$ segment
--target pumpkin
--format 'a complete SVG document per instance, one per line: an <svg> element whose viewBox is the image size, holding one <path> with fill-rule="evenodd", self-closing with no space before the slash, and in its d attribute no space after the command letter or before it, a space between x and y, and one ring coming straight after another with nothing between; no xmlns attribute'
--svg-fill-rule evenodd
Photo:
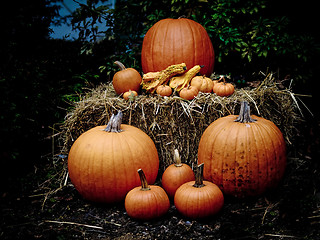
<svg viewBox="0 0 320 240"><path fill-rule="evenodd" d="M235 89L234 90L234 86L230 83L226 83L225 79L226 78L222 77L223 82L220 82L214 83L213 88L213 92L217 94L216 95L223 97L225 97L229 96L233 94Z"/></svg>
<svg viewBox="0 0 320 240"><path fill-rule="evenodd" d="M125 199L125 208L128 215L133 218L141 220L149 220L160 217L167 213L170 207L170 202L168 197L165 191L161 187L154 185L148 185L146 178L141 168L138 171L141 181L141 187L137 187L128 192Z"/></svg>
<svg viewBox="0 0 320 240"><path fill-rule="evenodd" d="M133 68L125 68L125 67L121 62L117 61L115 63L120 69L120 71L116 72L114 76L113 77L113 86L117 94L119 95L126 92L130 90L138 92L140 88L140 84L142 80L141 76L138 71Z"/></svg>
<svg viewBox="0 0 320 240"><path fill-rule="evenodd" d="M216 183L222 190L226 194L241 197L260 195L268 189L276 186L280 181L285 171L286 163L286 148L284 139L281 132L274 123L261 117L254 116L250 116L250 108L248 102L241 102L240 115L231 115L224 117L218 119L209 125L201 137L198 150L198 159L200 163L205 163L204 174L205 179Z"/></svg>
<svg viewBox="0 0 320 240"><path fill-rule="evenodd" d="M133 100L137 95L138 97L138 93L136 91L132 91L130 90L128 91L123 94L123 98L126 100L132 99Z"/></svg>
<svg viewBox="0 0 320 240"><path fill-rule="evenodd" d="M214 84L212 80L204 75L202 76L196 76L191 80L190 85L193 86L197 87L200 92L209 93L213 90L213 88Z"/></svg>
<svg viewBox="0 0 320 240"><path fill-rule="evenodd" d="M174 203L178 211L185 216L194 219L205 218L214 215L220 211L224 204L224 197L222 192L217 185L211 182L207 181L203 181L203 163L196 168L195 181L191 181L184 184L179 187L176 192L174 198Z"/></svg>
<svg viewBox="0 0 320 240"><path fill-rule="evenodd" d="M205 65L201 70L201 75L205 74L209 77L213 71L214 63L214 51L211 40L206 31L200 24L192 20L186 18L172 19L168 18L159 21L152 26L147 32L143 40L141 55L141 60L142 68L144 73L151 72L156 72L166 68L169 65L185 62L188 69L189 69L196 65Z"/></svg>
<svg viewBox="0 0 320 240"><path fill-rule="evenodd" d="M110 203L123 201L128 191L135 187L140 185L140 180L136 173L137 169L144 167L147 179L150 183L154 183L157 177L159 166L159 160L157 151L154 143L149 136L139 129L135 127L121 123L122 117L120 110L117 115L112 115L107 126L97 126L85 132L75 141L70 150L68 157L68 168L71 181L80 194L86 199L97 202Z"/></svg>
<svg viewBox="0 0 320 240"><path fill-rule="evenodd" d="M172 164L166 168L162 176L162 186L167 193L170 198L173 198L176 191L181 185L187 182L194 180L194 174L190 166L181 162L181 157L180 159L179 153L177 149L175 149L174 152L174 164Z"/></svg>
<svg viewBox="0 0 320 240"><path fill-rule="evenodd" d="M179 92L179 96L184 99L187 100L191 100L195 98L198 94L199 91L198 88L197 88L193 86L189 86L184 88Z"/></svg>
<svg viewBox="0 0 320 240"><path fill-rule="evenodd" d="M167 85L161 85L157 87L156 91L158 95L163 96L170 96L172 94L172 90L171 87L170 87Z"/></svg>

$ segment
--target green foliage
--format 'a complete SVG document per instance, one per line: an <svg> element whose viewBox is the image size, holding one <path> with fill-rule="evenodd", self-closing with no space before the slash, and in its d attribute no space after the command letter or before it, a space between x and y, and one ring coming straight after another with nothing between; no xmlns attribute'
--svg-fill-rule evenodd
<svg viewBox="0 0 320 240"><path fill-rule="evenodd" d="M73 13L71 17L71 22L73 29L79 31L79 40L84 41L95 42L100 37L104 36L106 33L106 31L100 30L97 24L103 22L110 26L112 23L112 10L110 10L108 5L102 5L96 6L101 1L97 0L86 0L86 4L75 1L79 6Z"/></svg>
<svg viewBox="0 0 320 240"><path fill-rule="evenodd" d="M319 48L314 37L292 31L289 31L291 22L288 16L280 14L276 16L274 8L281 6L266 0L245 1L241 0L221 0L217 1L201 0L164 0L160 1L138 0L117 0L115 10L109 9L104 12L99 12L99 17L93 15L97 13L92 2L88 0L85 8L81 4L82 15L90 19L88 12L95 13L91 14L92 21L86 19L87 25L91 25L82 30L88 33L91 43L90 48L94 48L97 44L92 42L95 38L95 32L89 29L95 28L90 26L98 19L107 19L106 24L108 28L102 41L112 43L115 52L107 57L109 61L120 60L129 66L140 69L140 54L143 37L147 30L158 21L165 18L176 18L183 16L193 19L205 27L212 40L216 55L217 66L223 71L248 71L265 69L269 67L273 69L284 68L295 68L292 64L300 66L313 60L319 52ZM107 63L102 65L103 72L110 74L114 72L114 65ZM73 25L77 22L75 18ZM234 62L238 63L236 68Z"/></svg>
<svg viewBox="0 0 320 240"><path fill-rule="evenodd" d="M305 39L305 36L288 33L290 20L285 16L271 16L266 8L268 2L265 0L250 1L230 0L228 1L215 1L209 5L210 11L200 16L194 16L195 20L203 24L212 38L217 51L217 61L222 62L227 55L232 52L240 53L241 58L249 62L267 58L268 57L274 61L279 57L286 56L306 62L308 57L315 50L315 46L308 48L311 39Z"/></svg>

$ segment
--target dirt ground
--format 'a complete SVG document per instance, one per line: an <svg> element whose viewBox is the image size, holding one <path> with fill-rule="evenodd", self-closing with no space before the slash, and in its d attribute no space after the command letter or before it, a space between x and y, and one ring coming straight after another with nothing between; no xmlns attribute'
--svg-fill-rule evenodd
<svg viewBox="0 0 320 240"><path fill-rule="evenodd" d="M288 163L285 176L278 188L266 193L262 196L248 199L237 199L226 196L224 206L221 212L214 217L199 221L194 221L181 216L172 203L168 214L161 218L153 221L143 222L132 220L126 213L123 203L111 206L99 205L85 201L77 192L69 180L61 189L58 181L63 173L62 159L48 161L44 164L36 166L32 171L23 177L8 180L9 187L0 195L1 212L0 239L132 239L271 239L320 239L320 166L319 121L308 124L301 124L296 138L293 145L288 147Z"/></svg>

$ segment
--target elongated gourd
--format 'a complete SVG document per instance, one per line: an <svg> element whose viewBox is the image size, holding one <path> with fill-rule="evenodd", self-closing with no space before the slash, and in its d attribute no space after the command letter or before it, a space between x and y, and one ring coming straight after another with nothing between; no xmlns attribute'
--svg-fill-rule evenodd
<svg viewBox="0 0 320 240"><path fill-rule="evenodd" d="M195 65L194 67L189 70L185 73L179 76L173 77L170 81L169 86L172 88L176 88L177 91L179 91L188 85L194 76L200 71L201 67L200 65Z"/></svg>
<svg viewBox="0 0 320 240"><path fill-rule="evenodd" d="M144 74L143 75L143 82L148 82L153 80L159 76L160 72L149 72Z"/></svg>
<svg viewBox="0 0 320 240"><path fill-rule="evenodd" d="M171 77L175 76L175 75L184 73L186 70L186 64L184 63L179 64L171 65L164 70L160 71L158 75L151 81L145 82L146 81L142 81L142 88L147 90L147 91L152 93L156 90L157 86L167 84Z"/></svg>

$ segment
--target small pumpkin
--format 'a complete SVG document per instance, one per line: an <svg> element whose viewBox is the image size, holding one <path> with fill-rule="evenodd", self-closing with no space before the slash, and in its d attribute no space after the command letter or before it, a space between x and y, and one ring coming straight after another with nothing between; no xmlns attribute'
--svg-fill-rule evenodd
<svg viewBox="0 0 320 240"><path fill-rule="evenodd" d="M117 61L115 63L120 69L120 71L116 72L114 76L113 77L113 86L117 94L119 95L126 92L130 90L138 92L140 88L140 85L142 80L141 76L138 71L133 68L126 68L121 62Z"/></svg>
<svg viewBox="0 0 320 240"><path fill-rule="evenodd" d="M282 133L273 122L254 115L250 116L250 107L248 102L241 102L240 115L231 115L224 117L218 119L209 125L201 137L198 150L198 161L205 164L204 173L204 178L215 183L222 189L222 191L226 194L238 197L255 196L261 194L267 190L276 186L280 181L285 172L286 162L286 148L284 139Z"/></svg>
<svg viewBox="0 0 320 240"><path fill-rule="evenodd" d="M168 197L165 191L161 187L154 185L148 185L146 178L142 169L139 169L138 172L141 182L141 187L137 187L129 191L125 199L125 208L128 215L133 218L141 220L149 220L160 217L167 213L170 207L170 202Z"/></svg>
<svg viewBox="0 0 320 240"><path fill-rule="evenodd" d="M188 85L190 86L184 88L179 92L179 96L184 99L187 100L191 100L195 98L198 94L199 91L197 87L193 86Z"/></svg>
<svg viewBox="0 0 320 240"><path fill-rule="evenodd" d="M222 192L217 185L211 182L207 181L203 181L203 163L196 167L195 181L191 181L184 184L179 187L176 192L174 198L174 203L178 211L185 216L194 219L205 218L214 215L220 211L224 204L224 197Z"/></svg>
<svg viewBox="0 0 320 240"><path fill-rule="evenodd" d="M197 87L200 92L209 93L213 90L213 85L214 85L212 80L204 75L202 76L196 76L191 80L190 85L193 86Z"/></svg>
<svg viewBox="0 0 320 240"><path fill-rule="evenodd" d="M233 94L235 89L233 85L230 83L226 83L225 79L226 78L222 77L223 82L220 82L214 83L213 88L213 92L217 94L216 95L223 97L225 97L229 96Z"/></svg>
<svg viewBox="0 0 320 240"><path fill-rule="evenodd" d="M144 167L147 179L150 183L154 183L157 177L159 166L159 160L157 150L153 141L146 133L135 127L121 123L123 114L119 111L117 115L112 115L107 126L97 126L85 132L75 141L70 150L68 157L68 168L71 181L80 194L86 199L91 201L107 203L114 203L124 200L128 191L135 187L140 185L139 177L135 174L137 169Z"/></svg>
<svg viewBox="0 0 320 240"><path fill-rule="evenodd" d="M172 164L166 168L162 176L162 186L167 193L170 198L173 198L176 191L181 185L187 182L194 180L194 174L190 166L181 162L181 159L179 153L177 149L175 149L174 152L174 164Z"/></svg>
<svg viewBox="0 0 320 240"><path fill-rule="evenodd" d="M126 100L132 99L133 100L137 95L138 97L138 93L135 91L130 90L128 91L123 94L123 98Z"/></svg>
<svg viewBox="0 0 320 240"><path fill-rule="evenodd" d="M156 91L158 95L163 96L170 96L172 94L172 90L171 87L170 87L167 85L161 85L157 87Z"/></svg>

